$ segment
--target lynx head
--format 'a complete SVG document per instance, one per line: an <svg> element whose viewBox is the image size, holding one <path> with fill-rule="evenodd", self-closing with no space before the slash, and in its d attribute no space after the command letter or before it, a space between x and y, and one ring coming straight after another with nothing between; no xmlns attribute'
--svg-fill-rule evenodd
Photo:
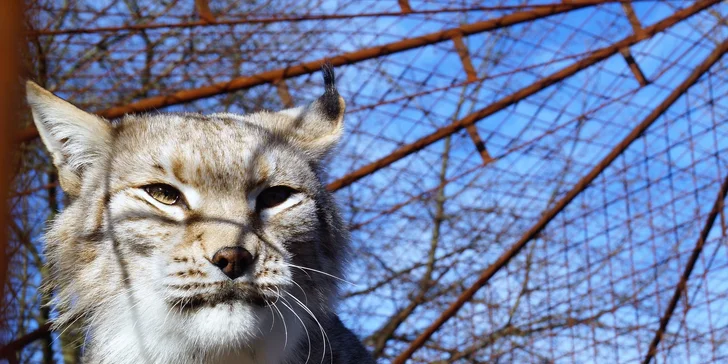
<svg viewBox="0 0 728 364"><path fill-rule="evenodd" d="M58 326L80 317L87 323L91 349L99 352L99 358L115 356L118 363L130 345L137 345L152 362L171 362L184 357L205 358L249 345L276 327L274 315L288 316L287 310L295 311L304 320L310 318L303 305L314 314L329 311L336 292L335 275L339 277L348 237L335 205L322 182L322 159L334 148L342 134L344 103L335 88L333 70L324 66L325 93L308 106L276 112L260 112L246 115L224 114L164 114L130 115L114 123L79 109L29 81L27 98L40 136L52 156L63 189L73 202L56 218L46 235L46 254L52 276L50 284L59 313ZM177 354L159 353L157 347L169 344L179 347ZM288 319L288 335L295 336L295 319ZM277 348L284 351L283 338ZM100 347L117 345L118 349Z"/></svg>

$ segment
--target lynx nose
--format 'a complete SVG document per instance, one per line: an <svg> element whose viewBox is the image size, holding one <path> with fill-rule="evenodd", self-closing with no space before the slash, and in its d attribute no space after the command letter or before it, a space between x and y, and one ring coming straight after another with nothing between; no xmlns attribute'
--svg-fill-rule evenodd
<svg viewBox="0 0 728 364"><path fill-rule="evenodd" d="M212 258L211 262L221 270L225 274L232 279L242 276L247 269L252 265L254 258L250 252L241 247L226 247L217 251Z"/></svg>

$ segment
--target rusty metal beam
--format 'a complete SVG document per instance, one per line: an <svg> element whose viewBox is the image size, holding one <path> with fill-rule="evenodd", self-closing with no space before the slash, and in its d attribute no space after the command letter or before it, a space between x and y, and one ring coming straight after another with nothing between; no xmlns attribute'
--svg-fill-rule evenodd
<svg viewBox="0 0 728 364"><path fill-rule="evenodd" d="M347 186L420 150L481 120L518 102L578 72L618 53L620 49L628 47L652 36L720 1L721 0L706 0L696 2L691 6L680 10L659 22L645 29L639 34L633 34L609 46L596 50L581 60L558 71L487 106L420 139L397 149L385 157L362 167L334 181L327 186L331 190L337 190Z"/></svg>
<svg viewBox="0 0 728 364"><path fill-rule="evenodd" d="M639 34L643 29L641 23L637 17L635 12L630 1L620 3L632 27L635 34Z"/></svg>
<svg viewBox="0 0 728 364"><path fill-rule="evenodd" d="M221 82L197 88L181 90L171 94L146 98L127 105L110 108L99 113L102 117L111 118L116 118L128 113L134 113L148 111L245 89L279 80L317 72L327 60L334 66L339 66L353 64L368 60L450 40L456 36L466 36L485 32L547 17L599 4L617 2L621 0L574 0L568 4L556 4L541 6L505 15L500 17L407 39L379 46L367 48L352 52L341 54L332 58L316 60L289 67L273 70L250 76L237 77L225 82ZM20 142L26 141L36 138L38 134L34 127L30 127L18 133L16 140ZM707 1L712 4L718 0Z"/></svg>
<svg viewBox="0 0 728 364"><path fill-rule="evenodd" d="M642 364L649 364L657 352L658 346L665 332L673 313L676 308L681 296L687 287L687 283L698 259L702 251L709 234L718 215L724 209L724 201L728 192L728 174L722 184L712 208L707 217L705 223L697 240L695 246L684 270L678 283L675 288L673 295L663 315L660 320L660 324L650 345Z"/></svg>
<svg viewBox="0 0 728 364"><path fill-rule="evenodd" d="M35 330L9 343L5 346L0 349L0 359L8 359L12 357L15 353L34 341L46 336L51 328L50 322Z"/></svg>
<svg viewBox="0 0 728 364"><path fill-rule="evenodd" d="M205 22L210 23L216 23L216 18L212 13L210 9L208 0L195 0L195 4L196 10L198 14Z"/></svg>
<svg viewBox="0 0 728 364"><path fill-rule="evenodd" d="M622 49L621 48L620 52L638 82L642 87L647 86L649 82L634 58L631 53L629 47L626 47Z"/></svg>
<svg viewBox="0 0 728 364"><path fill-rule="evenodd" d="M462 36L456 36L452 38L455 48L460 59L467 76L467 80L471 82L476 81L478 78L477 73L472 63L468 48L463 41Z"/></svg>
<svg viewBox="0 0 728 364"><path fill-rule="evenodd" d="M647 86L649 82L632 55L629 47L626 47L620 50L623 56L634 76L642 87ZM641 23L637 17L630 1L621 3L622 8L632 27L635 34L639 34L644 31Z"/></svg>
<svg viewBox="0 0 728 364"><path fill-rule="evenodd" d="M466 130L474 144L476 149L480 155L484 165L490 163L493 159L486 147L482 139L479 134L475 125L470 125L466 127Z"/></svg>
<svg viewBox="0 0 728 364"><path fill-rule="evenodd" d="M412 12L412 9L410 5L408 0L398 0L398 3L402 12L403 13L407 14Z"/></svg>
<svg viewBox="0 0 728 364"><path fill-rule="evenodd" d="M456 36L452 38L455 49L461 61L462 65L467 77L467 82L475 82L479 79L476 71L471 59L469 50L462 38L462 36ZM470 125L466 128L468 135L469 135L482 159L484 164L487 164L493 160L477 130L476 125Z"/></svg>
<svg viewBox="0 0 728 364"><path fill-rule="evenodd" d="M281 100L282 104L287 108L291 108L295 106L292 98L290 94L289 89L286 82L283 79L276 82L275 84L278 95Z"/></svg>
<svg viewBox="0 0 728 364"><path fill-rule="evenodd" d="M540 219L516 242L493 263L481 273L475 283L458 296L456 300L398 356L393 360L392 364L402 364L433 335L443 325L458 312L465 303L471 300L477 291L489 282L489 280L526 246L528 242L537 237L550 221L566 207L582 192L619 156L638 138L707 71L728 51L728 39L715 48L700 65L696 67L686 79L678 86L642 121L598 163L583 177L577 182L571 190L550 209L544 212Z"/></svg>

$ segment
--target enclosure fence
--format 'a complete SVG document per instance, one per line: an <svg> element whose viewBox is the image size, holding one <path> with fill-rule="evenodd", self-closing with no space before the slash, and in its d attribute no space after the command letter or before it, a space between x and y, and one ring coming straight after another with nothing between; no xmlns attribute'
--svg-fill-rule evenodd
<svg viewBox="0 0 728 364"><path fill-rule="evenodd" d="M24 75L79 106L112 120L129 113L175 111L244 113L302 105L322 92L319 71L326 61L336 68L338 87L347 104L344 141L328 163L326 187L334 193L352 233L353 252L338 309L345 324L354 330L380 362L465 363L720 363L728 361L728 238L725 202L728 185L728 2L719 0L677 1L640 0L488 1L445 0L252 0L76 1L25 1ZM68 203L25 107L18 111L14 137L19 156L11 181L8 258L3 313L8 330L0 335L0 357L12 363L79 362L85 335L78 327L54 333L49 327L55 314L47 305L52 293L38 290L46 276L41 237L46 222Z"/></svg>

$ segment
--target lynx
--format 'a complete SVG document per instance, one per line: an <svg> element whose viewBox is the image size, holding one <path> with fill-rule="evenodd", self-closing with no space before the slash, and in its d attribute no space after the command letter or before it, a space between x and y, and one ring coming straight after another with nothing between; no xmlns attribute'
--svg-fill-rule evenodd
<svg viewBox="0 0 728 364"><path fill-rule="evenodd" d="M244 115L221 113L203 115L195 113L128 115L115 122L87 113L29 81L26 95L36 127L57 168L60 185L72 201L52 223L44 238L54 306L59 313L54 325L59 330L80 319L84 330L84 363L374 363L354 334L344 327L335 312L338 281L347 258L348 234L334 201L322 182L326 158L342 136L345 102L336 89L333 68L324 65L324 94L307 106L274 112L260 112Z"/></svg>

